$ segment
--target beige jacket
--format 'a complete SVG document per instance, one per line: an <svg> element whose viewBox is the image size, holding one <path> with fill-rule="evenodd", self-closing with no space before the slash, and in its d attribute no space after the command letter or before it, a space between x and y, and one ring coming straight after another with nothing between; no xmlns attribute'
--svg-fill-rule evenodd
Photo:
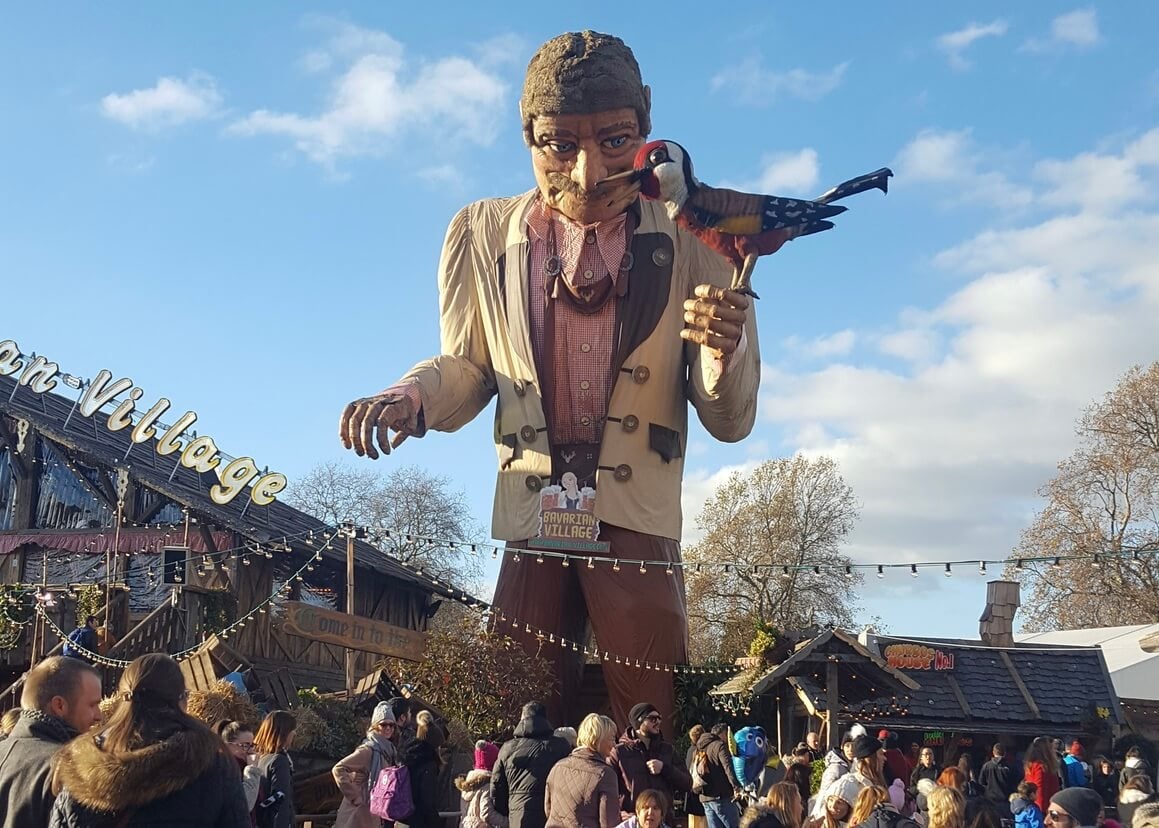
<svg viewBox="0 0 1159 828"><path fill-rule="evenodd" d="M338 828L380 828L382 820L370 813L369 806L369 783L368 776L372 755L372 748L365 744L360 744L353 752L333 766L332 775L343 796L334 825ZM395 764L393 760L386 764Z"/></svg>
<svg viewBox="0 0 1159 828"><path fill-rule="evenodd" d="M618 343L614 357L620 369L612 390L597 472L596 518L624 528L679 540L681 532L680 494L687 434L687 401L691 401L708 433L721 441L739 441L750 433L755 417L760 361L754 310L749 310L743 355L733 358L722 376L704 349L681 341L684 301L699 283L730 284L732 266L673 223L658 203L640 200L638 225L629 250L633 257L628 294L618 301ZM541 390L530 339L526 216L535 198L534 190L521 196L475 202L457 213L447 232L439 267L442 355L416 365L403 379L419 384L426 428L452 432L469 422L498 394L494 434L499 461L491 534L498 539L523 540L537 533L540 488L550 482L551 462Z"/></svg>

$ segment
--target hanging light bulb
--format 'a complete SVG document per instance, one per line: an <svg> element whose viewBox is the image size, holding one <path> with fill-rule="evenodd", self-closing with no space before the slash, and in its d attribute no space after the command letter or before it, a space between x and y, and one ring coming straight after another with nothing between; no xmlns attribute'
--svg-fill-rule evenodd
<svg viewBox="0 0 1159 828"><path fill-rule="evenodd" d="M918 570L916 564L911 564L911 576L916 578L918 574Z"/></svg>
<svg viewBox="0 0 1159 828"><path fill-rule="evenodd" d="M851 565L846 565L844 569L845 576L848 578L853 578L853 571Z"/></svg>
<svg viewBox="0 0 1159 828"><path fill-rule="evenodd" d="M639 572L643 575L647 573L646 563L643 561L640 562Z"/></svg>
<svg viewBox="0 0 1159 828"><path fill-rule="evenodd" d="M884 566L879 564L877 567L877 574L876 572L878 578L884 578Z"/></svg>
<svg viewBox="0 0 1159 828"><path fill-rule="evenodd" d="M595 569L594 559L591 557L587 557L587 569Z"/></svg>
<svg viewBox="0 0 1159 828"><path fill-rule="evenodd" d="M544 562L544 557L542 553L541 553L537 555L536 559L536 563L539 564L543 564Z"/></svg>
<svg viewBox="0 0 1159 828"><path fill-rule="evenodd" d="M570 556L565 554L561 558L561 566L565 568L570 567Z"/></svg>
<svg viewBox="0 0 1159 828"><path fill-rule="evenodd" d="M521 559L518 549L516 549L513 554L512 558L513 562L518 563Z"/></svg>
<svg viewBox="0 0 1159 828"><path fill-rule="evenodd" d="M946 562L945 567L944 574L947 578L952 576L951 564Z"/></svg>
<svg viewBox="0 0 1159 828"><path fill-rule="evenodd" d="M612 567L613 571L618 572L620 571L619 559L615 559Z"/></svg>
<svg viewBox="0 0 1159 828"><path fill-rule="evenodd" d="M979 562L979 574L984 577L987 573L987 564L984 560Z"/></svg>

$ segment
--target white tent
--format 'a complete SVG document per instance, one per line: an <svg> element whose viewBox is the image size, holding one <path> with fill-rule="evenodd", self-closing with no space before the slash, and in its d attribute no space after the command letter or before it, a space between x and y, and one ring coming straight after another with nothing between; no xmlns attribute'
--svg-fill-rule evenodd
<svg viewBox="0 0 1159 828"><path fill-rule="evenodd" d="M1072 630L1015 634L1016 641L1021 644L1039 644L1077 646L1097 646L1101 648L1117 695L1121 698L1159 701L1159 653L1145 652L1140 645L1143 639L1159 633L1159 624L1123 626Z"/></svg>

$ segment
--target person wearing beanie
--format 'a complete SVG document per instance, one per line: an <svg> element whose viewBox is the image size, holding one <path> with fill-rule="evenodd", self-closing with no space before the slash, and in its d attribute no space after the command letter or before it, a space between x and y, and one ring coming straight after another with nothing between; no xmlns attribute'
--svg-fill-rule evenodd
<svg viewBox="0 0 1159 828"><path fill-rule="evenodd" d="M464 207L450 222L438 268L442 354L419 363L389 389L349 403L340 418L344 445L374 459L405 437L459 430L497 400L495 440L499 465L490 535L522 549L538 534L543 510L566 509L556 496L565 476L574 476L589 526L610 557L657 563L630 576L608 566L530 567L504 555L495 591L495 605L529 623L508 632L534 655L541 647L533 629L582 630L588 622L602 649L631 656L622 665L606 659L603 668L615 721L626 722L631 705L645 697L667 714L676 709L673 672L639 669L636 659L663 664L687 663L688 624L683 579L667 573L680 562L681 495L690 402L704 429L717 440L738 442L753 430L761 371L755 312L748 298L730 290L732 267L670 218L661 202L639 199L639 181L605 179L630 169L651 130L651 93L630 46L610 33L566 32L541 45L528 64L519 105L519 116L536 186L517 196L481 200ZM560 683L559 696L548 700L557 719L577 720L584 653L561 646L546 651Z"/></svg>
<svg viewBox="0 0 1159 828"><path fill-rule="evenodd" d="M370 813L370 792L383 768L399 765L399 756L397 748L398 727L390 702L380 702L374 709L364 740L347 756L332 767L332 774L343 796L335 821L335 828L379 828L381 820Z"/></svg>
<svg viewBox="0 0 1159 828"><path fill-rule="evenodd" d="M887 789L883 776L884 758L884 748L881 741L864 733L854 738L852 748L853 758L850 771L839 778L826 790L821 791L814 805L813 818L823 817L826 797L831 794L836 794L847 803L856 803L858 795L864 788L874 786Z"/></svg>
<svg viewBox="0 0 1159 828"><path fill-rule="evenodd" d="M1049 828L1094 828L1097 824L1103 808L1102 798L1092 789L1080 786L1067 788L1059 791L1051 798L1045 816L1045 825Z"/></svg>
<svg viewBox="0 0 1159 828"><path fill-rule="evenodd" d="M558 762L571 753L571 747L565 740L555 735L544 706L538 702L530 702L523 707L521 719L514 730L514 737L502 745L493 767L490 788L491 804L497 814L508 818L511 828L544 828L546 821L545 805L546 783L551 770Z"/></svg>
<svg viewBox="0 0 1159 828"><path fill-rule="evenodd" d="M663 718L659 710L651 703L639 703L630 708L629 723L611 753L608 763L618 776L621 795L620 811L627 813L633 812L638 795L647 789L657 790L664 794L668 803L672 804L675 794L689 792L691 788L691 774L676 757L673 745L662 738ZM666 824L673 824L674 813L667 813L665 819Z"/></svg>
<svg viewBox="0 0 1159 828"><path fill-rule="evenodd" d="M1083 745L1077 740L1073 740L1068 747L1063 759L1063 764L1062 768L1065 774L1066 787L1084 787L1090 785L1089 768L1083 760Z"/></svg>
<svg viewBox="0 0 1159 828"><path fill-rule="evenodd" d="M460 825L464 828L508 828L508 819L493 808L490 795L490 784L493 769L499 754L498 746L488 741L480 740L475 743L473 769L466 774L456 777L455 784L461 794L460 813Z"/></svg>

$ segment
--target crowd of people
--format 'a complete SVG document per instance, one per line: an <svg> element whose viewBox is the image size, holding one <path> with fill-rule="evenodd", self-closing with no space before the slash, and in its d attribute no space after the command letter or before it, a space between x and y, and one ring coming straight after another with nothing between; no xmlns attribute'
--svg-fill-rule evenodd
<svg viewBox="0 0 1159 828"><path fill-rule="evenodd" d="M501 744L475 742L473 769L458 778L461 828L674 828L678 801L693 828L1159 828L1159 806L1149 765L1138 747L1129 748L1120 766L1103 755L1086 762L1082 743L1037 738L1015 762L1001 743L993 745L989 760L975 772L968 751L943 768L931 748L912 745L908 755L901 752L896 735L883 730L876 738L856 727L836 750L823 751L816 733L753 780L740 781L726 724L690 729L688 753L679 757L661 730L666 714L647 702L633 706L624 729L605 716L590 713L577 729L552 727L543 704L526 704L511 738ZM113 707L102 717L101 675L81 658L47 657L26 675L20 708L5 715L0 752L0 828L141 828L145 826L204 826L208 828L289 828L295 824L292 746L297 722L289 711L271 711L256 728L248 722L222 721L211 727L187 714L185 680L174 658L152 653L134 660L121 676ZM376 828L393 823L410 828L442 828L440 778L446 759L446 724L404 697L377 704L362 742L331 769L341 800L335 823L338 828ZM824 759L820 785L814 794L812 762Z"/></svg>

